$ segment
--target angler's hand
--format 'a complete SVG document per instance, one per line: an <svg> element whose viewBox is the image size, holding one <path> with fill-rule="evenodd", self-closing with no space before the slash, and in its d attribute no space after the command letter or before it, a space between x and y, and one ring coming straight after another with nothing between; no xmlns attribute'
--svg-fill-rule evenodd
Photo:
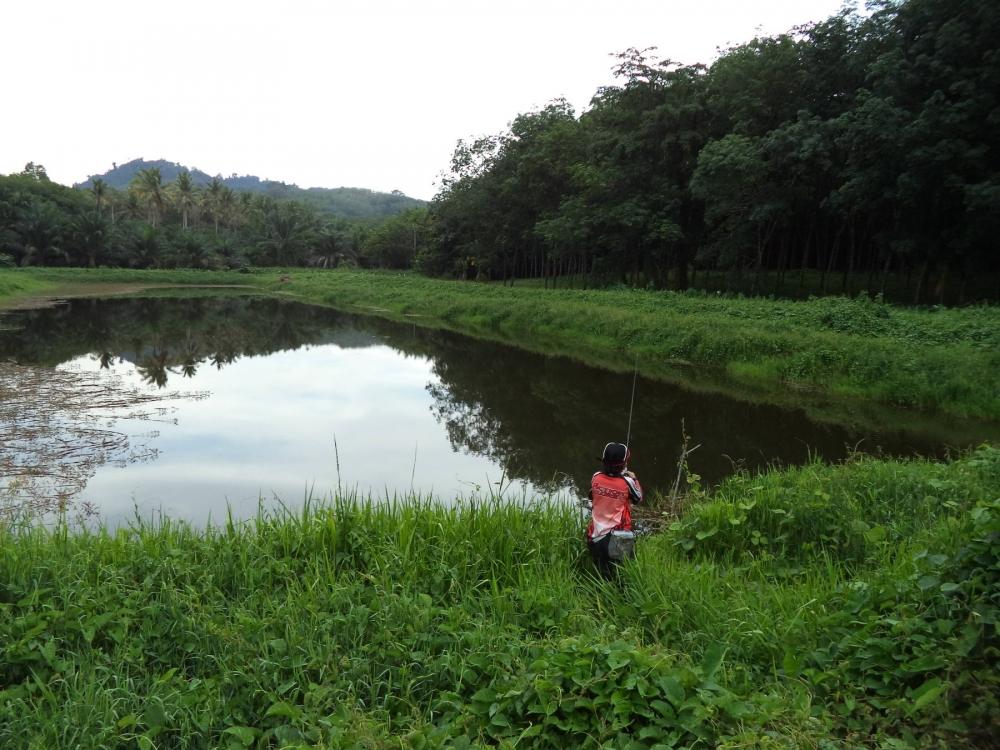
<svg viewBox="0 0 1000 750"><path fill-rule="evenodd" d="M623 475L633 479L637 478L636 477L635 473L629 470L626 470L623 474Z"/></svg>

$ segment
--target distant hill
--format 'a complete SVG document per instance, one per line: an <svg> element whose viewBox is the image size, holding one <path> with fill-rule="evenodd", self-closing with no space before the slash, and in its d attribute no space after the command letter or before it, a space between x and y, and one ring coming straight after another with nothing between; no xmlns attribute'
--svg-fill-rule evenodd
<svg viewBox="0 0 1000 750"><path fill-rule="evenodd" d="M278 199L293 199L310 204L329 214L346 218L377 218L393 215L412 208L424 205L424 201L409 197L398 191L383 193L361 188L301 188L296 185L272 180L263 180L256 176L234 174L228 177L218 176L221 181L235 191L259 193ZM154 167L159 168L164 185L173 182L179 173L185 170L189 171L195 184L200 187L209 184L214 177L202 171L164 160L148 161L140 158L120 165L115 164L113 168L102 174L92 175L85 181L74 185L75 188L89 189L94 178L102 178L111 188L125 190L140 170Z"/></svg>

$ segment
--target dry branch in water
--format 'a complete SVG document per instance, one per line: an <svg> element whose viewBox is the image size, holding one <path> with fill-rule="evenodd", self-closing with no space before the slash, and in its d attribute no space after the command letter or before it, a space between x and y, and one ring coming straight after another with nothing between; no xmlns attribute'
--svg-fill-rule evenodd
<svg viewBox="0 0 1000 750"><path fill-rule="evenodd" d="M107 463L123 465L155 458L158 451L149 444L157 433L152 431L144 435L130 435L116 428L120 420L135 419L157 422L170 421L171 408L163 404L180 399L204 398L205 393L151 393L123 383L121 379L106 372L91 372L65 368L57 369L0 362L0 521L16 518L35 518L46 513L67 511L99 467ZM94 509L84 502L75 508L84 514L94 513Z"/></svg>

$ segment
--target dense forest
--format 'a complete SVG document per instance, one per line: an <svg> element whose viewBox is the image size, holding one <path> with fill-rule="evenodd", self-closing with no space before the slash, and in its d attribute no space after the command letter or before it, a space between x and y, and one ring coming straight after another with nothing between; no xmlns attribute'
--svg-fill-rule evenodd
<svg viewBox="0 0 1000 750"><path fill-rule="evenodd" d="M600 88L580 116L562 99L516 117L502 133L459 142L440 191L431 203L382 219L331 218L326 195L253 178L206 179L169 163L136 170L122 190L96 177L83 192L51 184L38 164L0 180L0 262L11 264L236 267L252 264L416 268L426 274L514 283L522 279L587 286L615 284L681 289L692 287L756 294L875 293L903 302L957 304L1000 297L1000 268L994 248L1000 225L1000 5L958 0L874 0L863 13L849 7L823 21L726 49L712 65L680 65L646 50L630 49L617 55L616 84Z"/></svg>
<svg viewBox="0 0 1000 750"><path fill-rule="evenodd" d="M764 294L773 290L880 291L891 285L906 302L959 302L998 295L995 244L1000 224L1000 4L957 0L875 1L863 13L849 8L824 21L728 49L711 65L681 65L632 48L618 55L617 84L599 90L580 117L562 100L515 118L506 132L458 144L445 185L433 204L437 242L418 260L426 270L508 279L543 276L551 280L571 274L681 290L695 283Z"/></svg>

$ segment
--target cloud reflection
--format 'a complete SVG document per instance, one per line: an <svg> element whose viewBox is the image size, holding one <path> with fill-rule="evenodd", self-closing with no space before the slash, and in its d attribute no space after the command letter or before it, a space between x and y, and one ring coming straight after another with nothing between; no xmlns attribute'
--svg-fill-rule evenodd
<svg viewBox="0 0 1000 750"><path fill-rule="evenodd" d="M238 360L221 369L202 368L190 379L190 386L213 394L197 404L182 404L174 415L179 425L162 428L156 445L161 455L156 463L121 471L104 466L90 482L84 497L99 503L108 517L131 515L134 501L143 516L156 509L201 522L209 515L224 518L228 502L238 516L253 515L261 497L270 502L275 495L290 505L299 504L311 487L315 498L329 496L338 486L334 438L339 452L340 486L378 497L408 494L413 477L413 489L450 499L499 480L503 470L487 458L452 451L444 429L431 413L426 385L436 380L430 358L403 356L386 345L349 349L330 344ZM140 385L142 376L130 362L120 362L112 367L114 374ZM88 357L72 363L86 368L99 366Z"/></svg>

